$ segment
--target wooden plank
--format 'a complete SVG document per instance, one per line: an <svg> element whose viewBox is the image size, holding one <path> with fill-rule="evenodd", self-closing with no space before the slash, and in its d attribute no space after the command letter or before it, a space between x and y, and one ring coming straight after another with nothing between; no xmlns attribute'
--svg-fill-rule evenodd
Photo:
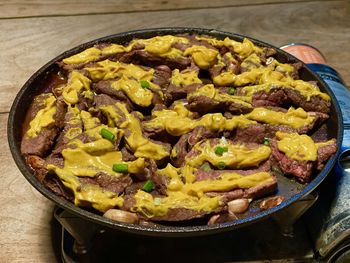
<svg viewBox="0 0 350 263"><path fill-rule="evenodd" d="M52 218L53 204L44 197L32 187L20 173L13 160L8 146L6 132L6 125L8 114L0 114L0 143L3 149L0 153L0 170L3 171L0 183L0 216L1 220L0 229L0 262L55 262L55 256L51 244L51 227L50 222Z"/></svg>
<svg viewBox="0 0 350 263"><path fill-rule="evenodd" d="M78 17L27 19L2 21L0 28L0 47L2 51L1 78L1 101L12 102L13 92L18 90L19 86L37 69L47 61L64 50L82 42L104 35L137 28L142 24L142 27L154 27L160 24L167 26L183 26L189 24L195 26L209 27L246 34L266 41L276 45L284 44L293 41L300 41L313 44L324 52L330 63L342 73L347 83L349 83L347 59L348 50L349 6L347 1L339 1L322 5L318 3L302 3L286 5L273 5L261 7L248 7L219 9L209 13L205 10L165 12L146 13L142 15L136 14L86 16ZM8 106L0 107L0 112L8 111ZM237 16L242 13L246 13L246 17Z"/></svg>
<svg viewBox="0 0 350 263"><path fill-rule="evenodd" d="M263 8L258 6L227 8L208 9L120 14L61 17L50 17L2 20L0 24L0 50L2 51L0 67L0 112L8 112L11 104L17 92L24 83L34 72L51 59L64 51L88 40L119 32L141 28L149 28L163 26L189 26L211 28L244 34L278 46L293 42L304 42L315 46L322 51L332 66L342 74L346 83L350 84L350 44L350 36L349 32L350 24L350 3L346 1L334 1L322 3L318 2L267 5Z"/></svg>
<svg viewBox="0 0 350 263"><path fill-rule="evenodd" d="M284 1L280 0L251 0L248 4L246 0L221 0L209 1L187 0L174 1L166 0L133 0L135 1L121 0L117 1L111 0L97 1L99 0L81 0L75 1L59 0L53 1L37 0L23 1L9 0L0 2L0 18L27 17L42 16L65 15L99 14L104 13L140 12L162 10L181 9L202 8L225 7L247 5L266 4L288 2L300 2L300 0L288 0ZM316 0L308 0L312 2Z"/></svg>

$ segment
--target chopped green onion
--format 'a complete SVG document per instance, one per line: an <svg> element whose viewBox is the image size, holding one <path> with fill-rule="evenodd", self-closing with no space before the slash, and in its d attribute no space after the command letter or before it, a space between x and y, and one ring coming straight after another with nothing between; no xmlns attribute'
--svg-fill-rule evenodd
<svg viewBox="0 0 350 263"><path fill-rule="evenodd" d="M263 141L263 144L266 145L270 145L269 139L265 137Z"/></svg>
<svg viewBox="0 0 350 263"><path fill-rule="evenodd" d="M105 128L102 128L100 132L101 136L106 139L112 142L116 141L115 140L115 136L112 132Z"/></svg>
<svg viewBox="0 0 350 263"><path fill-rule="evenodd" d="M215 151L215 154L219 156L222 156L224 152L227 152L228 151L228 147L225 147L217 146L214 151Z"/></svg>
<svg viewBox="0 0 350 263"><path fill-rule="evenodd" d="M155 198L154 199L154 204L156 205L160 205L161 203L161 198L157 197Z"/></svg>
<svg viewBox="0 0 350 263"><path fill-rule="evenodd" d="M114 166L112 167L113 171L120 173L127 173L128 171L128 164L124 163L117 163L112 165Z"/></svg>
<svg viewBox="0 0 350 263"><path fill-rule="evenodd" d="M235 88L229 88L228 90L228 94L231 95L235 95L236 91Z"/></svg>
<svg viewBox="0 0 350 263"><path fill-rule="evenodd" d="M205 162L202 166L202 170L206 172L208 172L212 170L209 163Z"/></svg>
<svg viewBox="0 0 350 263"><path fill-rule="evenodd" d="M221 161L217 164L218 169L222 170L226 168L226 166L225 162Z"/></svg>
<svg viewBox="0 0 350 263"><path fill-rule="evenodd" d="M144 190L146 192L151 192L155 187L154 183L150 180L147 180L145 184L143 186L142 190Z"/></svg>
<svg viewBox="0 0 350 263"><path fill-rule="evenodd" d="M149 82L145 80L141 80L140 83L141 87L145 89L150 87L150 86Z"/></svg>

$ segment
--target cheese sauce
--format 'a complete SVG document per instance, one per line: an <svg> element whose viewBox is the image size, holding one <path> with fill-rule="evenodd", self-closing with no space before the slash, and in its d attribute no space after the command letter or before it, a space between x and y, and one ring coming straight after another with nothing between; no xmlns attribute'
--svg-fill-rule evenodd
<svg viewBox="0 0 350 263"><path fill-rule="evenodd" d="M252 108L253 95L259 92L267 93L275 89L292 89L298 92L309 102L315 96L329 102L331 98L312 83L294 79L295 69L292 65L279 62L275 59L265 60L266 49L254 45L248 38L240 42L227 38L222 40L195 35L196 41L191 37L165 35L146 39L135 39L126 45L113 44L97 45L62 60L65 65L79 65L67 68L69 74L59 91L42 95L37 98L40 109L30 123L24 137L33 139L44 129L54 126L57 107L56 95L61 96L67 106L62 139L65 143L61 154L64 162L60 165L47 164L48 172L56 174L61 181L74 194L74 204L80 206L91 206L102 213L114 207L123 209L125 193L115 193L93 181L103 175L118 180L130 174L134 182L143 182L140 178L147 176L151 181L156 174L164 179L166 194L158 192L157 186L149 191L143 187L132 196L134 203L130 210L150 218L166 216L170 209L187 209L205 214L222 211L226 204L221 196L208 196L208 192L223 193L237 189L247 190L276 182L274 175L266 171L242 173L238 169L252 170L257 168L271 157L271 149L268 145L235 141L233 133L228 136L224 131L232 131L245 128L253 124L285 125L297 129L315 124L315 117L301 108L290 108L285 112L262 107ZM334 143L334 139L317 144L306 134L276 132L277 148L294 160L315 162L319 148ZM210 100L214 105L232 104L248 108L251 112L230 117L233 113L223 115L224 109L203 115L189 111L185 105L190 101L201 97ZM192 147L186 143L184 161L179 165L173 161L182 154L181 149L174 147L181 136L189 133L199 126L204 126L224 139L202 139ZM124 94L129 100L127 105L119 101L114 104L100 105L94 101L96 93L102 92L94 87L100 81L105 81L110 89ZM159 70L136 64L142 62L131 57L135 54L145 56L141 60L150 58L149 66L160 63L160 57L172 70L170 78L166 79ZM172 101L166 95L168 85L175 89L197 84L197 89L180 100ZM135 64L116 61L123 53L136 50L129 57ZM127 152L133 156L132 161L123 161ZM87 98L91 101L83 105L79 103L81 98ZM199 180L203 172L208 172L208 179ZM183 62L188 68L173 68ZM124 170L115 169L115 164L122 165ZM205 164L210 167L210 171L204 171ZM230 89L238 93L223 92ZM170 138L163 138L167 132ZM152 130L159 135L153 135Z"/></svg>
<svg viewBox="0 0 350 263"><path fill-rule="evenodd" d="M36 103L44 104L43 105L44 107L38 111L33 120L31 120L29 124L29 128L25 134L29 137L35 137L40 133L43 128L48 127L54 124L55 123L54 116L56 112L56 99L52 93L48 93L36 98Z"/></svg>

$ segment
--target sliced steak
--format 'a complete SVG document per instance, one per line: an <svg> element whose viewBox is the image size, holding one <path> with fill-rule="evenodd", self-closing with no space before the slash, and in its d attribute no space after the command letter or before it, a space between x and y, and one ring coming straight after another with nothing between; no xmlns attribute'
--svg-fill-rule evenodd
<svg viewBox="0 0 350 263"><path fill-rule="evenodd" d="M184 208L169 208L167 214L165 215L151 218L152 221L182 221L189 220L197 218L200 218L208 214L210 214L210 212L202 211L197 211Z"/></svg>
<svg viewBox="0 0 350 263"><path fill-rule="evenodd" d="M185 86L180 87L170 83L166 91L165 90L165 95L167 99L168 103L170 103L175 100L186 98L187 94L195 91L203 85L201 84L192 84Z"/></svg>
<svg viewBox="0 0 350 263"><path fill-rule="evenodd" d="M172 154L171 157L171 163L176 167L181 167L183 164L185 160L186 155L188 154L189 148L188 143L188 139L190 136L190 134L183 134L173 148L175 152L175 154Z"/></svg>
<svg viewBox="0 0 350 263"><path fill-rule="evenodd" d="M295 177L295 179L303 183L305 183L309 181L310 180L314 165L313 162L307 161L303 161L295 160L289 157L278 149L277 142L276 140L270 140L270 143L273 157L276 159L280 168L285 175L289 175Z"/></svg>
<svg viewBox="0 0 350 263"><path fill-rule="evenodd" d="M33 137L29 137L27 136L23 137L21 144L21 153L25 155L35 155L43 157L49 150L52 146L58 133L58 131L56 127L51 127L53 128L43 128L39 134L37 136Z"/></svg>
<svg viewBox="0 0 350 263"><path fill-rule="evenodd" d="M234 140L248 143L246 142L262 143L265 137L267 137L266 134L266 125L260 124L251 124L244 128L239 128L236 130L236 134Z"/></svg>
<svg viewBox="0 0 350 263"><path fill-rule="evenodd" d="M291 102L292 105L296 107L300 107L304 109L306 111L311 111L323 113L327 113L326 114L330 112L331 101L327 101L317 96L312 96L309 101L305 99L305 97L300 94L297 90L291 89L285 89L284 91L288 97Z"/></svg>
<svg viewBox="0 0 350 263"><path fill-rule="evenodd" d="M187 107L189 110L199 112L200 114L204 114L212 112L221 112L228 111L234 114L243 114L248 113L254 109L249 105L243 104L242 104L238 102L230 101L225 101L217 100L206 96L200 95L202 96L190 96L188 99L188 103Z"/></svg>
<svg viewBox="0 0 350 263"><path fill-rule="evenodd" d="M253 95L253 99L252 103L254 107L271 106L276 106L283 107L287 108L291 106L303 108L306 111L311 111L325 113L329 113L331 104L331 102L323 99L317 96L313 96L308 100L298 91L294 89L288 88L277 87L272 89L268 92L262 91L257 92Z"/></svg>
<svg viewBox="0 0 350 263"><path fill-rule="evenodd" d="M215 137L217 134L211 131L207 128L203 126L197 126L193 131L187 134L182 135L176 144L175 144L173 148L175 149L176 155L172 156L171 155L172 164L176 167L180 167L184 164L185 158L188 153L195 144L201 140Z"/></svg>
<svg viewBox="0 0 350 263"><path fill-rule="evenodd" d="M336 140L334 139L332 139L330 144L327 144L318 148L317 155L318 156L317 159L316 169L318 170L322 170L325 164L332 155L336 153L337 148L336 147Z"/></svg>
<svg viewBox="0 0 350 263"><path fill-rule="evenodd" d="M207 127L203 126L197 126L190 134L189 132L188 143L191 147L193 146L200 141L204 139L207 139L216 137L218 134L208 129Z"/></svg>
<svg viewBox="0 0 350 263"><path fill-rule="evenodd" d="M136 50L129 52L120 57L119 61L126 63L130 63L139 64L151 67L157 67L155 66L165 65L172 69L178 68L179 69L184 69L190 65L191 63L191 59L187 57L184 57L180 56L172 59L170 58L164 58L150 53L143 50Z"/></svg>
<svg viewBox="0 0 350 263"><path fill-rule="evenodd" d="M56 137L58 134L59 128L62 127L66 109L66 107L62 100L56 100L56 112L53 117L54 122L51 126L43 127L37 135L33 137L31 137L25 134L21 142L21 153L25 155L35 155L43 157L53 145ZM44 100L48 98L49 94L41 94L35 98L29 110L28 114L31 121L33 120L36 115L41 109L45 108Z"/></svg>
<svg viewBox="0 0 350 263"><path fill-rule="evenodd" d="M291 101L283 89L273 89L267 93L263 91L258 92L253 95L253 100L252 102L254 107L274 106L287 107L291 104Z"/></svg>
<svg viewBox="0 0 350 263"><path fill-rule="evenodd" d="M155 68L154 76L152 81L163 89L165 89L168 87L169 83L172 73L171 69L166 65L160 65Z"/></svg>
<svg viewBox="0 0 350 263"><path fill-rule="evenodd" d="M132 178L128 175L123 176L119 177L111 176L104 173L100 173L93 177L80 177L79 180L81 182L82 186L90 184L97 185L103 189L114 193L121 194L128 185L129 187L132 183Z"/></svg>

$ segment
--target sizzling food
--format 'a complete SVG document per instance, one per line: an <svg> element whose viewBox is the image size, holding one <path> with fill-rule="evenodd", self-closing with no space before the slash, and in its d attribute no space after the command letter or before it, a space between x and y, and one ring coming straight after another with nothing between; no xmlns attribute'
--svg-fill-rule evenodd
<svg viewBox="0 0 350 263"><path fill-rule="evenodd" d="M326 133L318 132L329 116L331 101L329 96L318 89L317 83L300 80L298 74L299 64L281 63L274 58L275 49L256 46L247 38L241 43L228 38L221 40L206 36L190 35L168 35L144 39L136 39L124 45L101 43L59 62L60 71L51 78L42 94L36 96L28 112L21 147L22 153L40 181L53 192L71 201L77 206L92 207L96 212L118 221L133 223L144 223L150 221L180 221L211 216L209 224L218 222L219 215L228 215L229 221L245 213L251 201L274 194L278 187L276 174L281 173L302 183L308 183L336 150L336 139L329 139ZM269 203L281 203L283 198L277 196L278 201ZM268 209L265 204L261 209Z"/></svg>

